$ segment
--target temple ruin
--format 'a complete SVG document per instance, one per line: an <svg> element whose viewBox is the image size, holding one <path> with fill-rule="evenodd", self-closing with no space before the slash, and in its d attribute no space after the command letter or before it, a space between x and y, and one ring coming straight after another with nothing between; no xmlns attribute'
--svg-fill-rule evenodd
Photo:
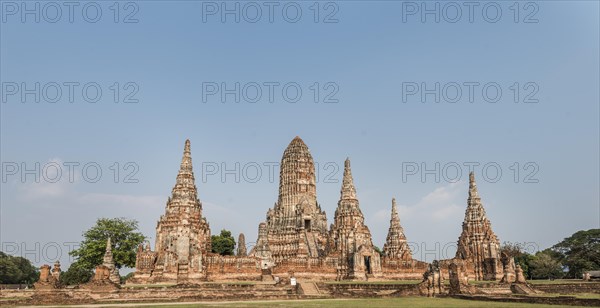
<svg viewBox="0 0 600 308"><path fill-rule="evenodd" d="M190 141L186 140L181 164L172 193L166 203L165 214L161 216L157 224L155 246L153 251L148 243L139 246L136 261L136 272L128 283L169 283L186 284L217 280L272 280L274 276L285 280L294 277L320 280L411 279L418 280L423 278L424 273L429 273L429 292L438 293L440 279L448 278L449 265L456 281L468 279L497 281L508 275L512 279L519 274L505 273L508 269L500 256L498 239L493 232L477 191L474 175L470 174L467 208L455 258L436 262L435 266L413 258L406 236L400 222L396 200L392 199L390 223L385 243L381 254L376 249L360 208L349 159L345 161L342 185L333 223L328 227L327 217L317 200L315 165L308 147L300 137L295 137L286 148L281 159L278 201L267 212L265 221L260 223L255 246L247 253L244 234L239 235L237 252L235 256L223 256L211 252L211 244L209 222L202 215L202 204L199 199L192 168ZM109 272L115 267L105 262Z"/></svg>

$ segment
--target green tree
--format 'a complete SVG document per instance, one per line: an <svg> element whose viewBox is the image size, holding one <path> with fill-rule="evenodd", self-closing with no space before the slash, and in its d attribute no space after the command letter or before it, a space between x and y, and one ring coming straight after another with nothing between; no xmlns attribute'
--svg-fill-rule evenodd
<svg viewBox="0 0 600 308"><path fill-rule="evenodd" d="M531 274L534 279L554 279L561 278L564 274L562 269L562 265L556 258L552 256L552 252L548 249L537 253L536 254L529 264L531 270Z"/></svg>
<svg viewBox="0 0 600 308"><path fill-rule="evenodd" d="M13 256L0 252L0 283L5 284L31 284L38 280L39 273L36 267L34 267L28 259L18 256Z"/></svg>
<svg viewBox="0 0 600 308"><path fill-rule="evenodd" d="M212 250L213 253L217 253L221 255L234 255L234 250L236 243L230 231L223 229L219 235L215 235L211 236Z"/></svg>
<svg viewBox="0 0 600 308"><path fill-rule="evenodd" d="M520 265L524 275L526 277L529 279L533 279L533 277L531 271L531 261L536 257L532 255L527 253L522 254L522 255L515 257L515 265Z"/></svg>
<svg viewBox="0 0 600 308"><path fill-rule="evenodd" d="M84 240L80 244L79 248L70 252L70 255L77 258L76 261L80 267L91 270L102 263L108 238L110 237L112 245L112 253L116 268L135 266L136 254L138 245L144 242L146 237L138 231L138 222L134 220L128 220L124 218L100 218L93 227L83 233Z"/></svg>
<svg viewBox="0 0 600 308"><path fill-rule="evenodd" d="M583 273L590 270L600 270L600 229L591 229L586 231L584 230L577 232L552 247L552 251L555 252L561 262L568 268L567 277L570 278L581 278Z"/></svg>
<svg viewBox="0 0 600 308"><path fill-rule="evenodd" d="M93 275L93 271L81 263L76 261L70 265L69 269L65 272L61 273L60 278L60 283L63 285L76 285L88 282Z"/></svg>

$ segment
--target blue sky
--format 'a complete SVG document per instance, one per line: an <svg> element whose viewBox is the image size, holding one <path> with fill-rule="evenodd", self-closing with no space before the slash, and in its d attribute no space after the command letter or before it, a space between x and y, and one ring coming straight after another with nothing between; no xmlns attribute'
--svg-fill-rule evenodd
<svg viewBox="0 0 600 308"><path fill-rule="evenodd" d="M233 15L205 15L213 2L187 1L144 1L120 4L117 24L113 2L93 2L104 13L95 24L84 19L79 6L69 23L67 7L57 1L63 13L56 23L50 23L55 7L40 1L40 23L31 15L20 16L21 2L3 1L0 45L2 182L1 187L1 249L32 258L36 264L52 262L57 246L62 263L68 263L66 247L81 240L81 234L100 217L125 217L138 220L143 233L154 240L154 228L174 184L186 138L190 139L199 195L214 234L225 228L236 234L244 232L249 243L255 240L259 222L277 199L278 171L274 181L268 180L268 165L279 162L286 146L297 134L305 140L319 166L318 198L331 224L339 195L344 159L350 156L360 204L377 246L382 246L386 236L392 196L399 202L401 221L417 259L448 258L460 233L467 196L467 163L474 163L480 194L499 240L517 242L544 249L577 231L600 226L599 173L599 4L594 1L538 1L529 6L520 1L518 23L512 2L478 2L470 23L467 8L460 2L462 17L452 24L453 8L440 1L440 23L431 15L406 15L414 2L419 7L425 2L359 1L319 3L319 22L314 22L314 2L299 1L288 4L287 19L294 17L292 9L300 7L302 15L295 24L282 18L284 2L274 8L274 21L269 23L266 2L256 2L264 11L256 24L243 20L254 17L250 6L237 24ZM230 90L239 82L242 95L238 104L233 96L208 95L208 84L224 84ZM89 174L82 175L82 167L87 164L101 168L103 176L93 183ZM295 87L284 97L281 92L285 84L296 85L303 91L298 102L292 103ZM95 104L93 86L85 98L80 94L84 84L97 85L103 92ZM31 169L40 162L40 184L30 174L21 179L23 166ZM63 174L55 184L48 180L55 165L62 166ZM433 89L439 83L440 102L436 104L434 94L420 95L422 88ZM32 93L21 99L22 88L34 89L39 82L40 103ZM64 163L79 163L71 183ZM66 83L79 83L70 104ZM266 84L278 83L270 104ZM466 84L478 83L470 104ZM487 21L497 6L502 12L497 22ZM57 83L63 93L55 104L51 102ZM251 101L258 83L263 94L257 103ZM457 84L463 93L458 102L451 102ZM434 169L437 162L441 166L421 180L422 168ZM420 167L414 176L402 170L409 165ZM125 176L134 170L136 183L127 183ZM223 167L232 170L238 162L240 167L221 178ZM415 95L408 95L409 84L419 88ZM261 166L262 176L254 181L256 166ZM456 165L461 166L462 177L453 176ZM138 103L123 103L131 93ZM492 101L498 88L503 92L496 103ZM215 175L205 172L216 165L220 169ZM486 97L480 92L486 83L490 88ZM495 169L500 168L503 176L495 180ZM323 103L328 94L338 102ZM435 8L436 2L426 2L427 9ZM227 1L228 8L235 8L235 1ZM120 90L115 103L115 82ZM320 90L315 103L315 82ZM537 99L538 103L524 103L525 99ZM115 162L120 170L115 182ZM95 17L88 7L86 18ZM241 12L248 2L239 2ZM30 10L37 2L27 1ZM135 18L138 23L122 23ZM515 101L515 82L519 92Z"/></svg>

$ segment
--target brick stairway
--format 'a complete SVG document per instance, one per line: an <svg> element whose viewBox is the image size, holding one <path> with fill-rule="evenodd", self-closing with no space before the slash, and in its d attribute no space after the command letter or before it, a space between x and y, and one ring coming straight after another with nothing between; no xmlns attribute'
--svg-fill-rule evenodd
<svg viewBox="0 0 600 308"><path fill-rule="evenodd" d="M322 294L320 293L318 288L315 283L311 282L301 282L300 285L303 295L308 296L321 296Z"/></svg>

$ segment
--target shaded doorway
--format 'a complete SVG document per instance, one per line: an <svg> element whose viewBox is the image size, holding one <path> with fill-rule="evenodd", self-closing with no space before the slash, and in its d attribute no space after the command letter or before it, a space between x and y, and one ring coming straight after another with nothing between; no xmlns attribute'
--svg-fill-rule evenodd
<svg viewBox="0 0 600 308"><path fill-rule="evenodd" d="M371 257L369 256L364 256L364 260L366 272L368 274L372 274L371 265Z"/></svg>
<svg viewBox="0 0 600 308"><path fill-rule="evenodd" d="M311 226L311 220L309 219L305 219L304 222L304 229L309 230L310 230Z"/></svg>

